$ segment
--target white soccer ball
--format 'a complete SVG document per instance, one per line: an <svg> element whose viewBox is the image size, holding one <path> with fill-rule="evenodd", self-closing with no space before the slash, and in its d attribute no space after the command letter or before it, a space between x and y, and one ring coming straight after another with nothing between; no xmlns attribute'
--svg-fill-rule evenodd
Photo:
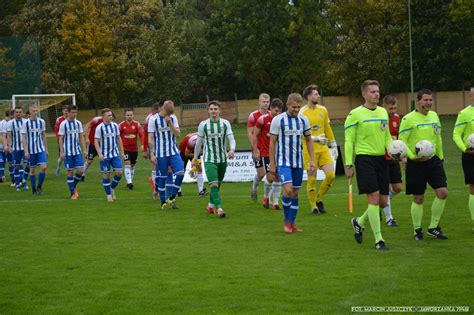
<svg viewBox="0 0 474 315"><path fill-rule="evenodd" d="M470 134L467 139L466 144L469 149L474 149L474 134Z"/></svg>
<svg viewBox="0 0 474 315"><path fill-rule="evenodd" d="M415 146L415 153L418 159L419 158L429 158L433 156L434 152L434 147L433 143L427 140L422 140L418 142L417 142Z"/></svg>
<svg viewBox="0 0 474 315"><path fill-rule="evenodd" d="M390 157L394 159L401 159L406 157L407 153L407 147L403 141L399 140L393 140L389 145L387 149L387 151Z"/></svg>

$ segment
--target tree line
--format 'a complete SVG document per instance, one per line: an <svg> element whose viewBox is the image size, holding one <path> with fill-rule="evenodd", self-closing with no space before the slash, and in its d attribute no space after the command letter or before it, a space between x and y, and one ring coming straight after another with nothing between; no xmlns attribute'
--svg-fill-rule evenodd
<svg viewBox="0 0 474 315"><path fill-rule="evenodd" d="M0 36L37 36L40 42L41 76L41 93L77 93L80 104L91 107L116 105L137 106L151 100L173 99L178 103L206 101L206 97L223 99L254 98L262 91L281 98L293 91L300 91L310 83L318 83L324 95L359 95L359 83L368 78L380 80L382 93L410 91L410 78L408 1L390 0L267 0L161 0L11 0L0 3ZM427 87L434 90L458 90L473 83L474 63L474 1L452 0L411 0L414 84L416 88ZM0 47L0 70L7 68L10 61L5 58L5 47Z"/></svg>

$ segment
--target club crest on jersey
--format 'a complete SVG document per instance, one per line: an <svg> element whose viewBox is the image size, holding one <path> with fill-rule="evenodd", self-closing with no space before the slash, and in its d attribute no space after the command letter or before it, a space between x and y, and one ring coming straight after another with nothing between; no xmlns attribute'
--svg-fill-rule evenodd
<svg viewBox="0 0 474 315"><path fill-rule="evenodd" d="M381 129L384 130L387 128L387 121L383 120L381 120Z"/></svg>
<svg viewBox="0 0 474 315"><path fill-rule="evenodd" d="M437 135L439 131L440 127L440 126L435 123L433 125L434 134Z"/></svg>
<svg viewBox="0 0 474 315"><path fill-rule="evenodd" d="M131 126L132 130L135 130L137 128L133 125Z"/></svg>

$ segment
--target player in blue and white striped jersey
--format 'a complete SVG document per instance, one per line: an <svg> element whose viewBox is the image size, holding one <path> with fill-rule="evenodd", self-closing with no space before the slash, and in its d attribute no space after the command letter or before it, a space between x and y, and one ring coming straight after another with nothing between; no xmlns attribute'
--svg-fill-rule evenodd
<svg viewBox="0 0 474 315"><path fill-rule="evenodd" d="M270 128L270 170L268 174L270 181L276 177L278 172L284 190L282 198L282 203L284 211L284 218L285 222L284 229L285 233L298 233L302 231L295 225L295 221L299 206L298 198L299 190L301 187L303 175L303 166L302 145L303 137L306 142L310 160L307 168L313 171L315 167L314 163L313 146L311 137L309 120L304 116L298 114L303 102L303 97L297 93L293 93L288 96L287 103L287 111L273 118Z"/></svg>
<svg viewBox="0 0 474 315"><path fill-rule="evenodd" d="M175 199L184 178L184 166L178 150L176 139L180 135L180 131L177 117L173 115L174 109L174 103L168 99L160 107L157 115L152 116L148 124L148 133L150 158L153 163L156 162L156 173L155 190L153 194L154 200L159 195L163 209L171 208L178 208ZM166 180L169 166L171 168L175 177L170 197L166 201Z"/></svg>
<svg viewBox="0 0 474 315"><path fill-rule="evenodd" d="M26 120L22 126L21 131L25 157L29 162L30 169L29 172L31 185L33 194L42 194L42 185L44 181L47 164L47 158L48 152L45 132L46 128L46 125L44 120L38 117L38 109L37 105L31 105L29 109L30 114L30 118ZM35 169L38 165L40 167L40 171L38 179L38 186L36 186L36 180Z"/></svg>
<svg viewBox="0 0 474 315"><path fill-rule="evenodd" d="M67 181L70 193L70 198L74 200L77 199L79 195L76 186L81 179L84 171L84 160L86 152L84 134L82 123L76 119L78 110L76 105L69 105L67 109L67 118L60 125L58 133L58 137L60 153L60 156L64 163L67 174ZM74 176L74 169L76 170L76 174Z"/></svg>
<svg viewBox="0 0 474 315"><path fill-rule="evenodd" d="M24 178L24 168L22 164L24 157L24 150L22 142L21 128L26 119L22 118L23 112L21 106L17 106L14 111L14 118L9 121L7 125L7 142L6 151L12 153L12 160L14 168L14 177L16 189L19 193L21 190L22 179ZM25 181L22 186L25 190L29 189Z"/></svg>
<svg viewBox="0 0 474 315"><path fill-rule="evenodd" d="M6 180L5 175L6 153L5 155L6 135L6 126L7 122L5 119L1 119L3 120L0 120L0 183L4 182Z"/></svg>
<svg viewBox="0 0 474 315"><path fill-rule="evenodd" d="M115 190L116 187L119 183L122 176L122 161L124 158L124 153L123 144L120 135L119 126L113 120L113 112L108 108L104 108L102 111L103 122L97 126L95 133L95 147L99 157L101 174L103 174L103 178L102 182L108 201L112 202L116 199ZM112 167L114 171L114 176L111 184L110 180L110 172Z"/></svg>

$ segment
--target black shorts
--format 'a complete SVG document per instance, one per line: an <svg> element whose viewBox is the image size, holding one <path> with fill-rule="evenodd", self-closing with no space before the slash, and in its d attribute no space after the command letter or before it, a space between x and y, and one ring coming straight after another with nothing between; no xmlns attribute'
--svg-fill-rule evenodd
<svg viewBox="0 0 474 315"><path fill-rule="evenodd" d="M402 176L401 171L400 164L398 161L390 160L388 162L389 166L389 170L390 184L393 184L402 183Z"/></svg>
<svg viewBox="0 0 474 315"><path fill-rule="evenodd" d="M260 157L260 159L256 160L254 160L255 168L257 169L263 167L264 167L265 172L268 173L269 171L269 166L270 162L269 157Z"/></svg>
<svg viewBox="0 0 474 315"><path fill-rule="evenodd" d="M442 161L436 156L435 156L428 160L423 162L415 162L409 159L407 160L406 173L406 194L408 195L412 194L417 195L424 195L427 183L434 189L443 187L447 187L446 175Z"/></svg>
<svg viewBox="0 0 474 315"><path fill-rule="evenodd" d="M474 184L474 155L463 153L462 154L462 166L464 174L465 182L465 184Z"/></svg>
<svg viewBox="0 0 474 315"><path fill-rule="evenodd" d="M389 195L389 181L390 183L388 162L384 156L356 155L355 161L356 177L359 190L359 194L369 194L378 191L382 195Z"/></svg>
<svg viewBox="0 0 474 315"><path fill-rule="evenodd" d="M89 160L93 160L98 154L94 145L93 144L89 144L87 152L87 159Z"/></svg>
<svg viewBox="0 0 474 315"><path fill-rule="evenodd" d="M124 161L130 161L131 165L135 165L137 161L138 156L138 152L125 151L124 154L125 154L125 158Z"/></svg>

